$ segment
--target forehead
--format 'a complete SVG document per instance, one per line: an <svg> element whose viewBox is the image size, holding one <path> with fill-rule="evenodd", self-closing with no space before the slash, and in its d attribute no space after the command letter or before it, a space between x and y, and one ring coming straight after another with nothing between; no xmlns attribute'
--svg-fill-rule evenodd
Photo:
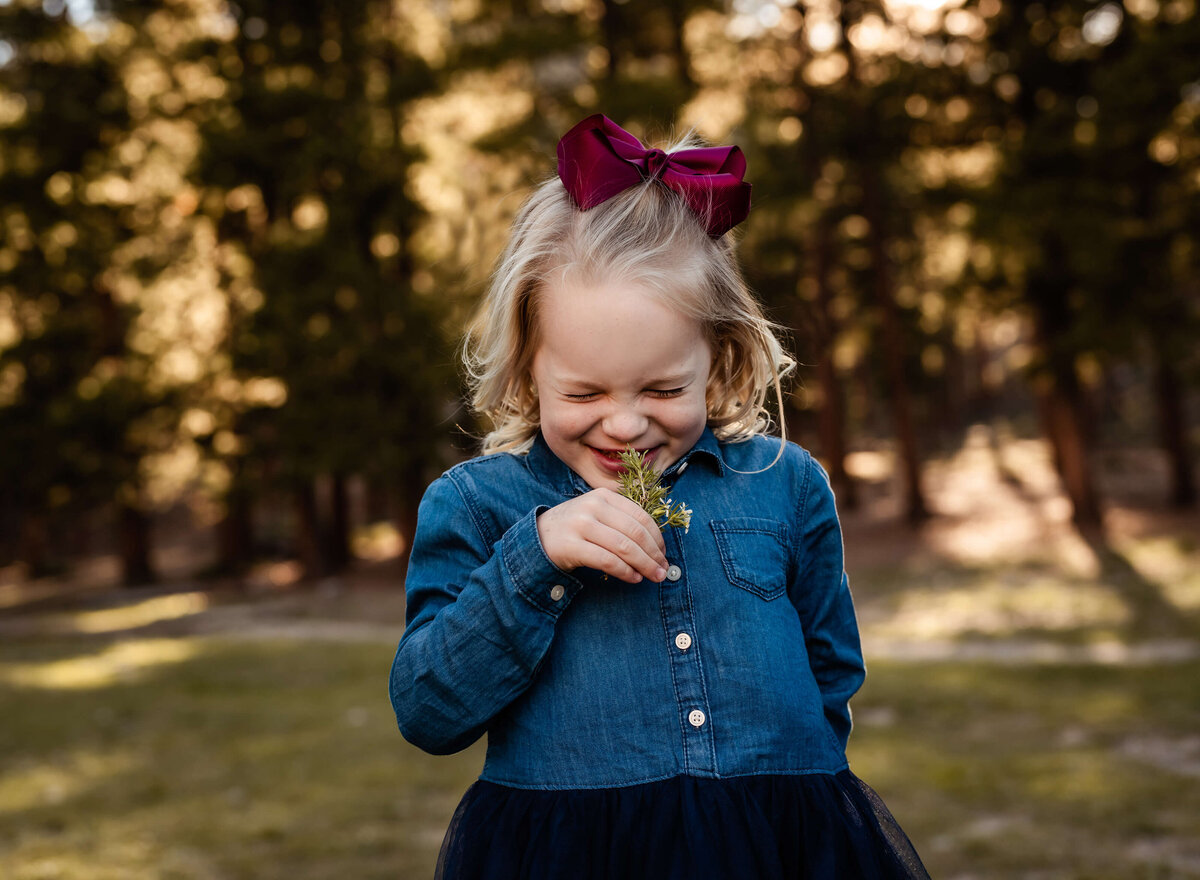
<svg viewBox="0 0 1200 880"><path fill-rule="evenodd" d="M556 372L577 373L602 371L631 378L651 378L653 374L692 368L692 362L698 358L707 363L709 351L702 324L681 310L660 294L641 284L623 281L594 284L562 284L546 287L540 298L538 312L540 344L537 355L545 362L553 362Z"/></svg>

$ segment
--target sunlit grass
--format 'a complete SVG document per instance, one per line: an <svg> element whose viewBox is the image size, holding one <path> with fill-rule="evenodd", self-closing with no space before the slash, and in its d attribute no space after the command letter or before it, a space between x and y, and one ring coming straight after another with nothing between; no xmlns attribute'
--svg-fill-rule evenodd
<svg viewBox="0 0 1200 880"><path fill-rule="evenodd" d="M89 688L47 688L30 670L70 668L121 654L151 657L163 640L133 639L120 643L78 638L48 642L10 640L0 645L0 876L8 880L127 880L131 878L418 878L431 876L441 838L456 802L481 767L480 746L454 757L430 757L405 744L394 729L385 685L392 644L185 638L171 662L143 665L135 675L95 681ZM851 767L880 792L918 846L934 877L1012 878L1046 876L1100 880L1185 876L1198 852L1194 818L1199 815L1200 662L1134 666L869 662L869 680L856 702Z"/></svg>
<svg viewBox="0 0 1200 880"><path fill-rule="evenodd" d="M194 591L154 597L117 608L80 612L70 616L74 630L81 633L98 633L115 632L188 616L205 610L209 605L207 593Z"/></svg>
<svg viewBox="0 0 1200 880"><path fill-rule="evenodd" d="M0 644L0 841L0 875L4 880L142 878L389 878L430 876L444 829L458 799L480 767L478 750L447 760L431 758L408 746L396 732L385 691L392 646L273 640L262 644L211 639L180 639L173 663L144 667L136 676L108 678L82 690L45 687L62 673L33 671L82 667L115 654L152 656L162 640L132 640L114 645L89 641Z"/></svg>
<svg viewBox="0 0 1200 880"><path fill-rule="evenodd" d="M1165 667L1038 666L1005 667L977 664L915 664L875 663L858 701L850 755L854 770L877 788L917 844L934 877L1047 877L1098 880L1194 876L1200 852L1195 820L1200 814L1200 795L1191 764L1177 762L1194 744L1200 720L1199 662Z"/></svg>
<svg viewBox="0 0 1200 880"><path fill-rule="evenodd" d="M896 641L927 647L965 641L1016 639L1096 647L1096 659L1122 662L1129 644L1200 637L1200 547L1195 537L1195 517L1115 502L1108 506L1103 537L1087 537L1073 526L1046 442L1015 439L985 426L974 427L961 447L925 467L926 484L937 514L915 533L897 536L879 528L879 513L870 509L848 517L847 563L856 595L864 597L863 636L877 645ZM886 453L860 453L853 463L861 480L889 480ZM869 544L883 535L885 551L873 553Z"/></svg>
<svg viewBox="0 0 1200 880"><path fill-rule="evenodd" d="M140 640L114 643L93 654L68 657L52 661L0 663L0 684L18 687L72 691L103 688L122 682L129 682L145 676L165 665L176 664L190 659L194 653L194 644L186 641L166 639L144 639Z"/></svg>
<svg viewBox="0 0 1200 880"><path fill-rule="evenodd" d="M100 609L64 611L39 616L25 627L46 635L117 633L166 621L176 620L198 614L210 608L210 594L200 591L189 591L156 596Z"/></svg>
<svg viewBox="0 0 1200 880"><path fill-rule="evenodd" d="M1133 565L1159 583L1166 597L1175 607L1187 612L1200 612L1200 552L1194 539L1188 540L1171 536L1156 536L1122 542L1120 549Z"/></svg>
<svg viewBox="0 0 1200 880"><path fill-rule="evenodd" d="M1115 628L1128 622L1130 613L1120 596L1102 584L1081 583L1064 590L1061 580L1046 575L1017 577L1009 575L948 587L914 588L897 597L892 614L873 628L873 635L917 640L957 638L969 634L1003 637L1013 636L1034 629L1059 632L1088 627Z"/></svg>

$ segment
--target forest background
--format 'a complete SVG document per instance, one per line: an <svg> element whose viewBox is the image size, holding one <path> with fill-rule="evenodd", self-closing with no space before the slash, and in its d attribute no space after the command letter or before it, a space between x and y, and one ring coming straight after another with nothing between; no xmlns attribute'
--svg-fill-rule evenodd
<svg viewBox="0 0 1200 880"><path fill-rule="evenodd" d="M0 562L20 560L34 576L64 566L108 533L120 551L126 583L152 582L154 515L182 502L222 537L216 570L241 572L263 549L297 554L313 578L347 566L354 526L388 519L406 543L422 488L447 465L471 452L480 427L462 407L453 348L523 194L550 171L556 137L580 117L600 110L646 138L691 128L714 142L737 141L748 154L756 197L740 246L750 278L806 365L782 418L827 463L843 508L857 503L845 460L856 444L892 439L909 521L928 515L921 462L960 443L969 425L1004 417L1017 433L1048 438L1077 524L1100 528L1103 505L1092 458L1098 443L1155 445L1169 473L1163 504L1196 505L1194 392L1200 379L1200 135L1200 22L1193 0L1058 3L936 2L571 2L105 3L7 0L0 11ZM350 515L356 485L366 510Z"/></svg>
<svg viewBox="0 0 1200 880"><path fill-rule="evenodd" d="M307 0L303 2L0 0L0 633L9 637L11 699L29 705L27 669L71 658L58 617L26 628L16 617L50 609L66 589L116 588L176 604L136 612L134 621L192 614L196 587L243 595L338 583L373 560L391 565L382 593L397 592L422 490L442 469L474 452L482 427L464 406L454 348L524 195L552 171L556 138L583 116L600 111L648 141L689 130L747 152L755 206L736 236L749 279L802 362L778 419L828 467L854 546L878 574L858 581L869 636L874 598L897 611L871 644L917 643L965 606L1000 602L1008 629L1033 621L1090 662L1121 643L1150 663L1143 680L1069 680L1060 718L1144 719L1148 730L1108 729L1108 749L1200 772L1200 740L1152 731L1195 728L1200 708L1177 676L1194 669L1200 593L1196 472L1200 395L1200 25L1195 0L812 0L665 0ZM860 759L870 765L870 718L927 724L931 743L954 726L954 702L1009 711L1040 679L940 667L920 695L885 661L876 679L891 702L868 713ZM936 569L911 578L953 584L922 630L905 617L887 548L922 546L939 527L960 542L1059 566L1047 589L1043 570ZM1168 816L1126 810L1127 836L1085 824L1078 840L1160 841L1111 876L1200 876L1194 797ZM912 796L919 841L941 839L945 866L970 865L1005 823L944 840L934 832L957 807ZM942 765L921 772L943 794L990 791L987 815L1013 807L1004 782L1046 770L1036 763L983 777ZM1039 514L1022 525L987 517L1012 497ZM271 876L249 855L250 873L179 867L179 876ZM1083 800L1107 763L1070 777L1068 788ZM14 756L50 728L12 726ZM109 876L84 870L37 873L28 851L16 876ZM248 659L227 645L210 657L218 673ZM979 487L964 462L984 460L997 479ZM130 707L169 698L155 689L129 692ZM19 774L8 792L45 791ZM857 515L895 529L863 534ZM341 612L318 591L314 607L337 618ZM280 677L304 661L271 657ZM1162 780L1140 793L1159 801L1169 786ZM1089 877L1112 859L1098 847ZM967 613L967 630L997 633ZM380 595L360 615L380 620ZM70 632L111 632L75 621Z"/></svg>

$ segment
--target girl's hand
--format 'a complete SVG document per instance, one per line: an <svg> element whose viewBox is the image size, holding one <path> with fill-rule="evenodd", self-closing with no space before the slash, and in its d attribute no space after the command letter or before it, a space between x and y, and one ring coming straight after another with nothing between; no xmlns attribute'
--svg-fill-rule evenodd
<svg viewBox="0 0 1200 880"><path fill-rule="evenodd" d="M537 519L537 529L544 550L552 562L565 572L581 567L593 568L630 583L639 583L644 577L659 583L665 576L667 564L664 540L656 523L638 504L610 489L599 488L560 504L542 513Z"/></svg>

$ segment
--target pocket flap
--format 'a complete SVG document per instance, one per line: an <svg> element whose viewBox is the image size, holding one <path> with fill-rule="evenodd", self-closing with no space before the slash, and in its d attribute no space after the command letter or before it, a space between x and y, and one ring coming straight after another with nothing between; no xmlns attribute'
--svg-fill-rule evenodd
<svg viewBox="0 0 1200 880"><path fill-rule="evenodd" d="M720 557L728 579L735 585L768 600L773 600L784 594L787 584L786 580L788 564L787 531L784 524L770 519L742 517L711 521L711 525Z"/></svg>

